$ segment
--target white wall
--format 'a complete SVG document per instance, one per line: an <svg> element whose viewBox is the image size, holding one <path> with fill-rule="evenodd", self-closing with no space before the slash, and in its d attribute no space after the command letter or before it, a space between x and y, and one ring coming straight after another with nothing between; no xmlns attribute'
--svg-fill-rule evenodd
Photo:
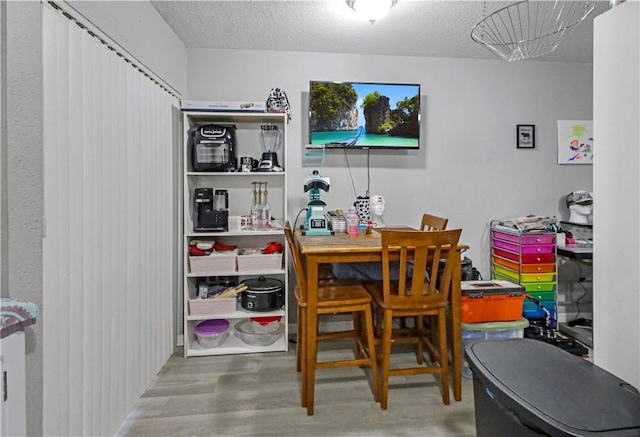
<svg viewBox="0 0 640 437"><path fill-rule="evenodd" d="M73 7L141 62L150 70L175 89L178 93L183 94L186 90L186 51L185 46L169 26L162 18L148 1L66 1Z"/></svg>
<svg viewBox="0 0 640 437"><path fill-rule="evenodd" d="M1 145L6 151L6 184L2 188L7 200L6 222L7 237L2 243L6 250L6 281L8 296L33 302L41 307L41 319L47 315L42 305L42 203L42 41L41 26L32 24L40 22L40 2L6 2L6 111L2 115L6 120L6 142ZM25 330L26 350L26 379L27 435L42 435L42 324L40 319L36 324Z"/></svg>
<svg viewBox="0 0 640 437"><path fill-rule="evenodd" d="M562 198L575 189L592 190L592 165L557 165L556 122L560 119L592 119L592 64L523 61L514 64L499 61L406 57L345 55L313 53L188 49L188 100L244 100L265 101L272 86L286 90L292 109L293 117L289 129L289 219L293 221L299 210L307 205L308 196L302 192L303 181L308 171L304 166L303 147L308 141L307 113L309 80L328 80L421 83L423 134L420 152L401 152L373 151L370 156L371 194L382 194L388 201L384 220L389 224L406 223L417 227L423 212L449 217L449 228L463 228L462 241L472 247L468 254L485 278L490 276L488 224L492 220L527 214L542 214L569 217ZM358 195L364 195L367 187L366 170L366 151L350 151L349 158L357 193L353 192L343 152L331 152L325 163L323 175L331 178L331 190L322 197L331 209L348 207ZM536 124L536 149L516 149L516 124Z"/></svg>
<svg viewBox="0 0 640 437"><path fill-rule="evenodd" d="M600 203L594 215L594 362L600 366L640 389L640 275L640 224L640 129L638 124L640 101L640 3L626 2L595 18L594 27L594 132L598 143L607 146L597 150L594 167L594 198Z"/></svg>

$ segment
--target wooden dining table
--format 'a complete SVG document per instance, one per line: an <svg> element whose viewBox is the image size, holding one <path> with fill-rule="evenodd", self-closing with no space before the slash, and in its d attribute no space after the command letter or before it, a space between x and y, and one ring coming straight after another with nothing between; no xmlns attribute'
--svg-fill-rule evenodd
<svg viewBox="0 0 640 437"><path fill-rule="evenodd" d="M318 325L317 304L318 274L320 265L331 263L376 262L382 262L382 249L381 234L374 230L369 234L361 236L350 235L345 233L338 233L328 236L306 236L298 229L295 234L301 253L306 263L308 312L307 321L307 341L303 342L307 347L306 360L307 369L314 369L313 365L317 352L317 345L316 338ZM449 345L453 363L453 392L455 401L461 401L462 395L462 373L461 308L461 256L457 256L453 268L453 277L450 299L449 321L451 328L450 341ZM315 375L310 372L306 372L308 387L313 387ZM460 253L469 247L460 243L454 250ZM406 230L410 227L402 226L398 229ZM441 255L446 258L446 251Z"/></svg>

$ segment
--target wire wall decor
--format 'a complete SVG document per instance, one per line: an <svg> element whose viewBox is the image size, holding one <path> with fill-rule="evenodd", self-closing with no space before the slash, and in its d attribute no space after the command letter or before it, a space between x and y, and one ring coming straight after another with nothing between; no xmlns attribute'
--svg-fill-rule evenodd
<svg viewBox="0 0 640 437"><path fill-rule="evenodd" d="M483 5L483 19L474 26L471 33L471 38L476 42L486 47L502 59L510 62L548 55L556 49L562 39L566 36L595 9L595 1L560 1L548 0L536 1L526 0L514 3L498 10L487 16L486 11L486 0Z"/></svg>

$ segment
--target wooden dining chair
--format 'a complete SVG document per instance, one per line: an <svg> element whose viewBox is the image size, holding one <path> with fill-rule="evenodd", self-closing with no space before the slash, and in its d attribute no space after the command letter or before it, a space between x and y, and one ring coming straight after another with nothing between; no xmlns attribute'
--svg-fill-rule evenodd
<svg viewBox="0 0 640 437"><path fill-rule="evenodd" d="M448 223L448 219L426 213L424 213L421 220L420 231L426 231L445 230ZM402 328L407 328L407 323L406 318L400 318L400 324ZM419 319L416 318L414 321L414 326L422 322L421 318Z"/></svg>
<svg viewBox="0 0 640 437"><path fill-rule="evenodd" d="M421 374L439 374L442 387L442 397L444 404L449 405L449 394L447 340L445 312L449 302L453 271L452 266L459 253L455 250L461 234L461 230L421 232L386 230L381 230L383 280L364 284L372 296L376 305L383 312L383 324L381 335L377 340L378 361L381 365L381 409L387 409L390 376ZM415 343L417 347L417 366L406 368L391 368L392 344ZM422 323L418 324L412 329L393 329L392 319L399 316L406 317L415 317L434 316L437 320L437 336L428 335ZM433 274L429 280L425 280L425 272L429 266L432 272L437 272L441 259L445 260L444 270L441 277L440 286L436 288L436 279ZM392 281L390 277L390 266L391 262L399 262L400 272L398 279ZM432 366L423 365L423 347L429 351ZM406 277L409 261L413 261L413 272L410 279Z"/></svg>
<svg viewBox="0 0 640 437"><path fill-rule="evenodd" d="M316 341L341 341L350 340L354 341L355 350L353 359L326 361L319 361L317 354L313 360L314 366L308 369L306 365L307 359L306 355L307 341L307 323L309 307L307 297L307 285L305 271L302 263L301 254L297 245L290 225L287 221L284 228L286 238L293 261L297 284L294 293L298 306L298 324L297 363L298 371L302 371L302 393L301 400L302 406L307 408L307 415L313 415L314 407L315 371L319 369L326 369L351 366L370 367L372 389L375 401L379 402L379 383L375 349L375 340L373 330L372 307L372 297L360 282L329 280L319 281L317 297L317 316L349 313L352 314L353 329L341 331L325 332L318 332ZM308 372L312 373L313 385L307 386L306 381Z"/></svg>
<svg viewBox="0 0 640 437"><path fill-rule="evenodd" d="M424 231L445 230L448 223L448 219L425 213L422 218L421 223L420 230Z"/></svg>

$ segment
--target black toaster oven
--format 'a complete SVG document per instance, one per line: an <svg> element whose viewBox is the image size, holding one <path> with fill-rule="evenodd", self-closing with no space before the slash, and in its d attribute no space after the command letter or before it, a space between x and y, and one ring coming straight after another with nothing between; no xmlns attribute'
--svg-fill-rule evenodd
<svg viewBox="0 0 640 437"><path fill-rule="evenodd" d="M234 171L237 169L236 146L236 129L235 125L228 125L208 124L196 127L191 137L192 145L192 165L194 171Z"/></svg>

